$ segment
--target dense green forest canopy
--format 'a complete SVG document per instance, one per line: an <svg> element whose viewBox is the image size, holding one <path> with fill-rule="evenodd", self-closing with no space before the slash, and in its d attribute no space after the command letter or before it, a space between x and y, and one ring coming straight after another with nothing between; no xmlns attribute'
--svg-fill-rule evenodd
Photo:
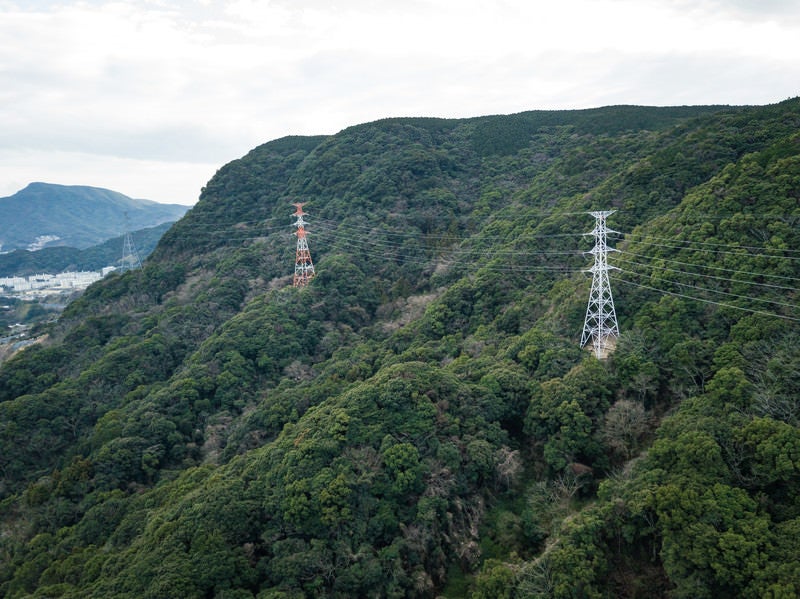
<svg viewBox="0 0 800 599"><path fill-rule="evenodd" d="M349 128L333 136L283 138L263 145L221 168L203 190L199 203L166 233L142 269L96 283L45 330L48 338L0 367L0 595L7 597L126 598L474 597L794 597L800 594L800 348L800 99L762 107L613 107L462 119L392 118ZM578 346L588 295L592 220L587 210L616 210L609 220L613 287L621 332L614 353L602 362ZM291 287L295 253L291 202L306 201L308 241L318 274L306 288Z"/></svg>

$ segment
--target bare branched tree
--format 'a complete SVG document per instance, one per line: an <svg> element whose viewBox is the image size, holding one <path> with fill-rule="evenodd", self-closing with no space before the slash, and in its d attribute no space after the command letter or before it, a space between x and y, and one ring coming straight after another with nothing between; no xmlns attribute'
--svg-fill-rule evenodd
<svg viewBox="0 0 800 599"><path fill-rule="evenodd" d="M606 414L601 431L601 435L606 445L615 453L627 460L639 452L641 440L649 430L650 419L641 403L628 400L619 400L612 405Z"/></svg>

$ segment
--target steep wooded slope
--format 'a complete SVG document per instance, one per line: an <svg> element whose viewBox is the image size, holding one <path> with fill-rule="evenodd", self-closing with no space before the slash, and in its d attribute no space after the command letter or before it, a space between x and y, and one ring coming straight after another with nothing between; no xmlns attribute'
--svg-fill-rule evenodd
<svg viewBox="0 0 800 599"><path fill-rule="evenodd" d="M50 342L27 351L0 369L1 593L7 596L119 597L582 596L699 596L788 594L800 588L797 567L787 560L796 538L799 443L796 418L798 230L800 187L800 101L771 106L746 108L612 108L570 112L535 112L464 120L390 119L350 128L332 137L278 139L221 168L190 212L165 235L143 269L92 286L49 332ZM603 364L577 347L588 290L585 232L594 224L584 210L613 208L621 272L613 277L622 334L614 357ZM294 255L290 203L307 201L309 240L318 275L305 290L290 287Z"/></svg>

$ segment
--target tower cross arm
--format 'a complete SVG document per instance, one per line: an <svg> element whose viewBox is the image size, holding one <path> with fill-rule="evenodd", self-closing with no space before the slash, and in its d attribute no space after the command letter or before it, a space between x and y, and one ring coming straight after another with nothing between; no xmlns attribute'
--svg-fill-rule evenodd
<svg viewBox="0 0 800 599"><path fill-rule="evenodd" d="M613 211L594 211L590 213L596 220L594 229L590 233L595 239L595 246L589 251L584 253L594 256L594 262L587 272L593 273L592 281L581 340L581 347L591 340L594 353L598 359L605 359L608 355L614 349L619 332L608 273L609 270L620 270L616 267L607 263L608 253L616 250L607 246L606 241L606 235L609 231L605 224L606 217L613 213Z"/></svg>
<svg viewBox="0 0 800 599"><path fill-rule="evenodd" d="M293 204L296 208L296 212L292 214L297 218L293 225L298 228L294 233L297 238L297 242L295 264L295 270L293 280L293 287L305 287L315 275L314 267L308 246L307 234L305 230L306 223L303 218L305 214L302 209L305 203L298 202Z"/></svg>

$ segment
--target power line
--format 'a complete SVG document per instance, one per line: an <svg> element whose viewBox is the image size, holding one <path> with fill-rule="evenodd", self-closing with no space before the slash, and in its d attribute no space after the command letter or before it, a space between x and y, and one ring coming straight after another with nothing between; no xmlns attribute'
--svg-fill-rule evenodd
<svg viewBox="0 0 800 599"><path fill-rule="evenodd" d="M579 271L574 265L549 263L544 265L521 264L518 260L506 263L496 260L505 257L526 257L546 259L550 256L575 256L587 253L574 250L545 250L483 249L470 247L466 244L479 244L487 238L465 235L391 231L385 226L376 228L356 223L339 223L321 218L310 233L323 239L339 242L355 249L368 250L369 254L394 259L403 263L430 266L437 263L449 266L468 264L483 260L482 269L495 272L573 274ZM623 250L623 263L646 269L659 270L689 277L795 292L798 288L763 282L731 278L700 272L693 272L631 260L629 256L648 261L657 260L668 264L733 275L788 281L800 281L798 277L748 271L694 263L642 254ZM631 233L626 235L627 240L640 240L640 245L747 257L795 261L796 257L775 255L776 252L793 253L797 251L772 248L677 240ZM187 223L189 229L209 227L208 235L224 237L224 244L268 239L276 231L285 231L285 224L278 224L283 219L272 218L226 223ZM624 284L687 299L795 321L800 320L790 316L735 305L659 288L615 277ZM696 284L665 280L664 282L683 288L735 298L766 303L794 310L799 306L782 302L703 287ZM516 234L507 244L579 237L578 233L530 234ZM410 248L407 241L420 241L430 244L451 245L447 250L416 245ZM172 237L179 239L197 239L194 235L185 234ZM626 271L635 276L649 276L638 271ZM646 240L664 240L672 243L651 243ZM438 251L438 255L419 255ZM607 229L607 234L622 235ZM358 231L373 233L364 236ZM353 231L351 236L341 230ZM562 215L585 213L558 213Z"/></svg>
<svg viewBox="0 0 800 599"><path fill-rule="evenodd" d="M701 245L742 248L751 250L796 253L800 253L800 250L796 250L787 248L768 248L763 246L735 245L718 242L708 242L676 239L672 238L666 238L650 235L635 233L618 233L617 238L634 239L652 239L660 242L665 241L676 243L681 243L689 245Z"/></svg>
<svg viewBox="0 0 800 599"><path fill-rule="evenodd" d="M363 249L379 249L383 256L391 257L411 263L430 264L430 259L412 259L408 251L416 248L408 248L403 242L380 239L376 237L351 236L339 233L337 227L330 226L330 221L324 221L320 231L311 233L325 239L335 239L350 246L357 245ZM461 247L449 249L449 257L441 257L437 258L449 264L456 264L480 257L488 258L505 256L540 257L560 255L567 256L576 256L586 253L576 250L538 251L512 250L487 250ZM800 281L799 278L763 273L759 273L684 262L663 258L658 258L626 251L620 251L623 256L633 256L649 260L657 260L694 268L708 269L735 274L795 281ZM656 268L689 276L696 276L738 284L754 285L796 292L795 288L739 279L733 279L706 274L689 272L661 266L647 265L630 259L624 262L647 268ZM550 270L560 272L571 272L575 268L565 265L560 265L553 267L504 267L485 264L485 268L510 272L541 271ZM233 237L221 230L219 235L226 235L226 242L238 242L258 240L264 240L265 236L244 234ZM450 236L432 236L427 240L456 240L457 238ZM419 235L397 234L400 238L419 239ZM540 236L544 238L555 237L574 237L574 234ZM267 228L269 230L285 231L285 226Z"/></svg>
<svg viewBox="0 0 800 599"><path fill-rule="evenodd" d="M621 264L630 264L654 270L669 272L691 276L698 276L704 278L738 284L742 284L796 292L800 291L800 289L767 283L760 283L753 281L738 279L733 279L712 275L696 273L688 273L677 269L673 269L668 267L650 265L630 260L622 260Z"/></svg>
<svg viewBox="0 0 800 599"><path fill-rule="evenodd" d="M743 307L732 304L728 304L707 299L695 297L680 293L660 289L650 286L632 282L617 276L614 280L631 286L649 290L659 293L701 302L752 313L779 318L796 322L800 322L800 318L793 317L775 313Z"/></svg>
<svg viewBox="0 0 800 599"><path fill-rule="evenodd" d="M525 257L566 256L579 255L583 252L575 250L539 250L531 251L515 249L498 249L491 251L461 246L450 251L461 259L508 255ZM238 234L229 230L219 230L220 224L213 225L218 229L204 234L212 237L218 237L217 243L222 242L227 245L249 241L262 241L276 231L285 231L285 225L266 227L264 223L279 220L276 218L248 222L258 227L258 231L242 231ZM736 275L788 281L800 281L800 278L769 273L748 271L686 262L669 258L651 256L625 250L620 250L623 255L648 260L660 260L670 264L692 268L709 270ZM363 243L364 236L355 237L342 234L339 225L323 219L312 233L324 239L329 235L347 243ZM794 288L739 279L729 279L712 275L685 271L659 266L658 268L672 272L681 272L688 276L701 276L707 278L794 291ZM425 234L423 239L430 243L460 243L480 242L480 239L459 237L448 235ZM374 236L369 237L371 246L379 248L391 247L397 250L393 255L398 258L402 258L407 248L402 241L380 240ZM529 240L574 237L578 234L543 234L541 235L520 235L517 239L521 241ZM386 237L400 239L419 239L421 235L400 233L382 230ZM173 235L171 239L196 239L195 235ZM367 227L354 226L348 225L348 229L357 228L367 230ZM628 260L627 262L646 267L640 262ZM782 257L776 256L763 256L769 259ZM248 221L237 221L237 225ZM738 256L741 252L730 252ZM750 248L755 246L742 246Z"/></svg>
<svg viewBox="0 0 800 599"><path fill-rule="evenodd" d="M690 263L685 262L662 257L649 256L632 252L628 250L619 250L622 255L629 255L652 260L658 260L673 264L723 272L728 272L734 274L745 274L759 277L779 279L783 280L800 281L800 278L780 275L775 275L767 273L753 273L753 272L714 266Z"/></svg>
<svg viewBox="0 0 800 599"><path fill-rule="evenodd" d="M677 286L690 288L711 293L715 293L741 299L746 299L750 301L755 301L777 305L794 309L800 308L800 306L763 298L749 296L718 290L711 289L691 284L683 283L676 281L665 280L666 283L672 284ZM639 276L649 276L642 273L638 273L634 271L622 271L628 274L633 274Z"/></svg>
<svg viewBox="0 0 800 599"><path fill-rule="evenodd" d="M746 256L757 257L761 256L776 259L799 261L800 257L788 256L781 256L762 253L744 253L740 251L729 251L739 249L749 252L751 250L762 252L773 252L794 251L780 249L766 248L758 246L745 246L730 244L720 244L708 242L694 242L679 240L676 241L688 244L708 245L729 248L729 250L723 250L700 248L694 248L668 244L663 241L677 242L674 240L645 236L641 236L640 239L649 239L664 240L656 242L639 241L638 243L642 245L655 246L680 250L692 250L696 252L701 252L701 251L740 256ZM635 234L631 237L637 238Z"/></svg>
<svg viewBox="0 0 800 599"><path fill-rule="evenodd" d="M388 235L406 238L419 238L420 233L388 231L387 229L383 228L376 229L376 226L362 225L355 223L345 223L321 219L317 219L317 224L330 229L338 229L345 226L349 229L359 229L365 232L370 232L379 231ZM536 234L535 234L520 233L515 235L516 238L525 239L552 238L577 237L583 237L581 233ZM459 235L426 233L422 235L433 237L444 240L463 241L464 237Z"/></svg>

